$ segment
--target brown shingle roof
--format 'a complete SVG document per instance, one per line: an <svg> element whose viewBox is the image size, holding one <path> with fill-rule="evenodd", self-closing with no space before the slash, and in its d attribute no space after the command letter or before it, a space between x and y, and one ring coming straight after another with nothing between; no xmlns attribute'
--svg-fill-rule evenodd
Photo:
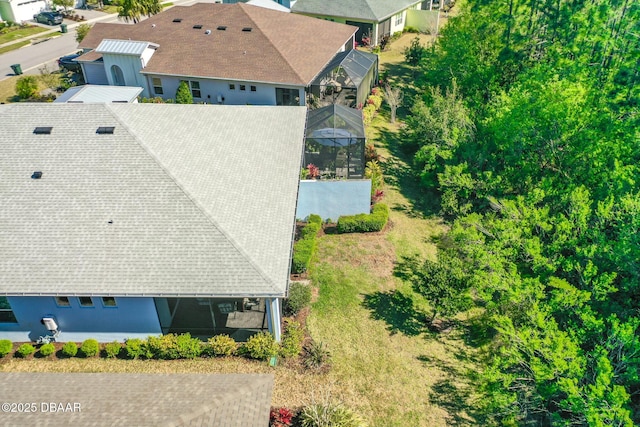
<svg viewBox="0 0 640 427"><path fill-rule="evenodd" d="M278 83L297 85L308 85L341 48L348 42L357 29L356 27L294 14L280 12L241 3L233 4L199 3L188 7L177 6L135 25L96 23L80 45L81 49L95 49L104 38L115 39L146 41L160 44L143 73ZM217 30L221 26L226 26L226 30ZM195 30L194 25L203 25ZM251 32L242 30L251 27ZM172 22L179 18L181 22Z"/></svg>

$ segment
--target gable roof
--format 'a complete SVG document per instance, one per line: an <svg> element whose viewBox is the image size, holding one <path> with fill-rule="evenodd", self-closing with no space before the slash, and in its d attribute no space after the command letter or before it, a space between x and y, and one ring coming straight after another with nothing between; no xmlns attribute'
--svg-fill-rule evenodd
<svg viewBox="0 0 640 427"><path fill-rule="evenodd" d="M290 10L294 13L340 17L375 22L380 22L414 5L422 2L422 0L320 0L297 0Z"/></svg>
<svg viewBox="0 0 640 427"><path fill-rule="evenodd" d="M32 425L61 426L76 425L89 426L112 425L149 426L222 426L229 427L268 426L274 378L269 374L163 374L100 373L0 373L0 380L12 387L2 387L0 397L6 401L37 402L37 410L27 413L3 413L2 425ZM52 406L51 402L62 403L62 408L70 411L54 411L59 405Z"/></svg>
<svg viewBox="0 0 640 427"><path fill-rule="evenodd" d="M243 296L284 296L287 287L306 111L305 107L280 107L148 104L13 104L0 106L0 246L0 295ZM51 135L34 135L36 126L52 126ZM114 127L113 134L97 135L97 127ZM42 172L41 179L31 179L34 171Z"/></svg>
<svg viewBox="0 0 640 427"><path fill-rule="evenodd" d="M337 52L341 51L356 31L356 27L268 9L243 3L231 4L198 3L191 6L177 6L134 25L96 23L78 46L84 49L96 49L104 39L146 41L160 45L142 72L146 74L155 74L301 85L307 86Z"/></svg>

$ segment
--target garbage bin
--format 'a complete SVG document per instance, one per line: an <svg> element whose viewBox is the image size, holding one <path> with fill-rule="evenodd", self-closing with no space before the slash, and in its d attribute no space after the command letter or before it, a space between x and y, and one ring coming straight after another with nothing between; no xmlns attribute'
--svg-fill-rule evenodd
<svg viewBox="0 0 640 427"><path fill-rule="evenodd" d="M68 31L67 24L62 23L61 25L60 23L61 33L67 33Z"/></svg>
<svg viewBox="0 0 640 427"><path fill-rule="evenodd" d="M23 74L22 72L21 65L19 64L13 64L12 66L11 64L11 69L12 69L15 75L19 75Z"/></svg>

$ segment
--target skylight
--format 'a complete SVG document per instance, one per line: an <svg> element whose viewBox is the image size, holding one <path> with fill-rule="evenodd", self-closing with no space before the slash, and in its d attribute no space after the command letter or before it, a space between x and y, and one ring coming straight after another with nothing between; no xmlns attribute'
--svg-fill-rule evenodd
<svg viewBox="0 0 640 427"><path fill-rule="evenodd" d="M34 171L31 177L33 179L40 179L42 176L42 172L40 171Z"/></svg>
<svg viewBox="0 0 640 427"><path fill-rule="evenodd" d="M52 128L51 126L47 127L43 126L44 127L36 127L33 132L35 134L41 135L46 134L51 134Z"/></svg>
<svg viewBox="0 0 640 427"><path fill-rule="evenodd" d="M178 23L182 22L182 18L176 18L171 22Z"/></svg>
<svg viewBox="0 0 640 427"><path fill-rule="evenodd" d="M96 132L98 134L113 134L114 132L115 127L111 126L112 127L99 127Z"/></svg>
<svg viewBox="0 0 640 427"><path fill-rule="evenodd" d="M197 24L193 26L193 29L202 29L203 25L199 24Z"/></svg>
<svg viewBox="0 0 640 427"><path fill-rule="evenodd" d="M224 31L227 29L227 26L219 26L218 25L217 30Z"/></svg>
<svg viewBox="0 0 640 427"><path fill-rule="evenodd" d="M250 32L252 31L252 27L245 27L241 30L244 32Z"/></svg>

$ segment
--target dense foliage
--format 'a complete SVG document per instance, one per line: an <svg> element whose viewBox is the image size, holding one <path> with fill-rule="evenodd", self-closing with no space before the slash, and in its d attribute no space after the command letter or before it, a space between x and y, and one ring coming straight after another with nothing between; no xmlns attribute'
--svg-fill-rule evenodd
<svg viewBox="0 0 640 427"><path fill-rule="evenodd" d="M283 300L283 311L286 316L294 316L309 305L311 301L312 295L311 287L305 283L297 282L291 282L289 289L289 293L287 298Z"/></svg>
<svg viewBox="0 0 640 427"><path fill-rule="evenodd" d="M295 243L293 249L292 272L297 274L306 272L310 262L316 250L317 244L316 239L318 233L322 227L322 220L320 216L313 214L309 216L307 223L301 230L299 239Z"/></svg>
<svg viewBox="0 0 640 427"><path fill-rule="evenodd" d="M97 340L89 338L83 341L81 345L80 350L85 357L93 357L99 354L100 350L99 344Z"/></svg>
<svg viewBox="0 0 640 427"><path fill-rule="evenodd" d="M428 198L435 190L440 198L442 212L451 222L450 231L439 241L442 254L459 259L477 305L483 307L483 333L488 341L484 371L479 386L488 424L575 425L609 425L630 426L640 424L640 342L638 338L640 289L640 67L640 3L629 0L575 0L552 2L469 0L466 8L449 22L437 44L418 63L420 95L413 103L403 138L405 151L413 157L413 168ZM441 293L447 267L426 264L422 269L437 275L422 284L424 291Z"/></svg>
<svg viewBox="0 0 640 427"><path fill-rule="evenodd" d="M386 204L379 203L374 206L370 214L363 214L340 216L336 225L338 233L370 232L381 231L387 223L389 215L389 210Z"/></svg>
<svg viewBox="0 0 640 427"><path fill-rule="evenodd" d="M3 340L0 340L0 357L3 357L7 355L11 352L13 348L13 343L9 340L5 339L1 339Z"/></svg>

